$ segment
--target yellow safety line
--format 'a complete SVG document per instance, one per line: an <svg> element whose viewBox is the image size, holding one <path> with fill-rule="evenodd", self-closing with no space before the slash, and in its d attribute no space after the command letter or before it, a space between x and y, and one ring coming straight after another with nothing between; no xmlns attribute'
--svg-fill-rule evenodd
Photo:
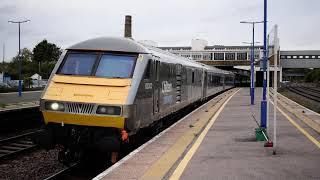
<svg viewBox="0 0 320 180"><path fill-rule="evenodd" d="M318 141L306 131L300 126L288 115L278 107L277 108L289 121L290 122L303 134L312 142L319 148L320 148L320 142ZM271 103L273 104L272 101Z"/></svg>
<svg viewBox="0 0 320 180"><path fill-rule="evenodd" d="M178 166L173 173L170 178L170 180L172 180L179 179L187 165L190 160L199 147L207 133L213 124L216 120L219 115L229 101L240 89L239 89L229 97L215 114L201 134L182 160L181 161Z"/></svg>
<svg viewBox="0 0 320 180"><path fill-rule="evenodd" d="M295 108L291 106L291 104L287 106L286 104L293 102L294 104L306 109L309 111L313 112L316 115L320 116L320 114L317 113L299 104L279 93L278 94L278 101L282 107L291 113L299 119L301 120L307 125L313 129L318 133L320 133L320 124L319 124L314 120L310 118L305 114L299 114L299 113ZM273 96L273 94L269 92L270 95ZM286 102L282 99L286 99L287 102ZM270 102L272 103L271 99Z"/></svg>

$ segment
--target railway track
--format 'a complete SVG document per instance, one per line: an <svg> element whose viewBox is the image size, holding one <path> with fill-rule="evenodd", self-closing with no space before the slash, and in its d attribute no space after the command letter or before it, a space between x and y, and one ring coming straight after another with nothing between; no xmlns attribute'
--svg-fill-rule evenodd
<svg viewBox="0 0 320 180"><path fill-rule="evenodd" d="M320 91L316 89L312 88L302 87L288 87L289 90L297 94L312 100L320 103Z"/></svg>
<svg viewBox="0 0 320 180"><path fill-rule="evenodd" d="M63 179L67 179L67 178L71 173L72 175L72 172L76 170L79 165L78 163L74 163L68 166L56 173L46 178L45 180L54 180Z"/></svg>
<svg viewBox="0 0 320 180"><path fill-rule="evenodd" d="M37 145L33 143L32 138L40 132L43 130L37 130L35 131L19 135L16 136L3 139L0 140L0 160L8 159L13 157L17 155L36 148L38 146Z"/></svg>

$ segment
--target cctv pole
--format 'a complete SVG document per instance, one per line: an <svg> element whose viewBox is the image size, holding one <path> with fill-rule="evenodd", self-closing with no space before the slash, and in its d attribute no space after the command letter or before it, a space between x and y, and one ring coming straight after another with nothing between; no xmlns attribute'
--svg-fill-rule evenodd
<svg viewBox="0 0 320 180"><path fill-rule="evenodd" d="M22 69L22 61L21 56L20 52L21 54L20 41L20 24L23 23L29 22L31 20L27 20L23 21L8 21L9 23L13 23L18 24L19 34L19 48L18 59L19 65L18 69L19 73L19 79L18 92L18 96L21 97L22 95L22 76L21 78L22 74L21 76L22 72L21 73Z"/></svg>

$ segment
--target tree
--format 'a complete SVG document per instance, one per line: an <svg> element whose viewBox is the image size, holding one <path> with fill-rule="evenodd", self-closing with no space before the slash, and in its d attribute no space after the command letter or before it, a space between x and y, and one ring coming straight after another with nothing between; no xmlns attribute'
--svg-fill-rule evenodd
<svg viewBox="0 0 320 180"><path fill-rule="evenodd" d="M308 82L320 83L320 69L313 69L312 71L308 73L305 77L305 81Z"/></svg>
<svg viewBox="0 0 320 180"><path fill-rule="evenodd" d="M22 79L25 77L29 77L35 73L37 68L36 63L35 65L32 61L32 53L29 49L25 48L24 47L21 51L21 55L20 57L22 61ZM17 54L8 65L6 68L8 69L4 70L13 78L11 79L18 79L19 77L19 59L18 55L20 54Z"/></svg>
<svg viewBox="0 0 320 180"><path fill-rule="evenodd" d="M31 88L31 87L33 84L33 82L31 78L29 77L25 78L24 79L24 83L23 84L24 88Z"/></svg>
<svg viewBox="0 0 320 180"><path fill-rule="evenodd" d="M39 68L38 73L43 76L47 76L48 72L46 71L50 71L51 72L53 68L52 65L48 65L53 63L55 64L59 58L62 52L60 48L53 43L50 43L45 39L39 43L34 47L33 52L33 61L38 64ZM41 65L45 63L47 63L47 65L43 65L46 67L52 67L52 69L45 69L41 70ZM44 71L43 73L41 72ZM48 77L43 77L46 78Z"/></svg>

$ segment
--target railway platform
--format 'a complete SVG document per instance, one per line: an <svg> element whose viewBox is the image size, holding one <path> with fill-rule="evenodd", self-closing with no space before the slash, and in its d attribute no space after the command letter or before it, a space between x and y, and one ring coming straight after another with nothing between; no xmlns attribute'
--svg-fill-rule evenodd
<svg viewBox="0 0 320 180"><path fill-rule="evenodd" d="M273 148L264 147L264 141L256 141L254 130L258 127L257 122L260 118L260 109L261 89L256 89L256 105L250 106L249 88L243 88L241 89L233 89L226 93L220 95L197 109L184 118L143 145L97 176L95 179L216 179L320 179L320 136L318 132L289 111L280 105L277 114L277 135L276 154L273 156ZM273 107L271 103L269 109L269 115L270 127L272 127ZM269 135L272 139L272 128L269 128Z"/></svg>
<svg viewBox="0 0 320 180"><path fill-rule="evenodd" d="M4 93L0 93L0 113L10 112L11 111L15 111L23 109L34 108L39 107L39 101L42 91L29 91L25 92L22 92L22 97L17 96L18 92Z"/></svg>

